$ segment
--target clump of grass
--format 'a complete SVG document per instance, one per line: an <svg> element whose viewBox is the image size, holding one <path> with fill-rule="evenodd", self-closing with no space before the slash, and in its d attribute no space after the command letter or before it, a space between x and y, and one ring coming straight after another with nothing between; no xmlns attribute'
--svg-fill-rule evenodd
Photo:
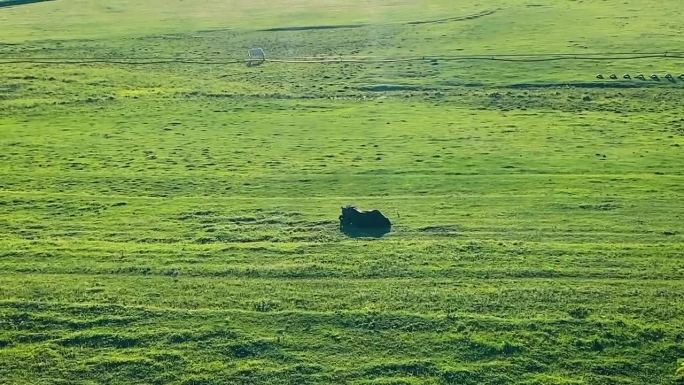
<svg viewBox="0 0 684 385"><path fill-rule="evenodd" d="M278 302L269 300L262 300L255 303L254 303L253 307L255 311L260 312L269 312L274 311L279 309L280 305Z"/></svg>
<svg viewBox="0 0 684 385"><path fill-rule="evenodd" d="M590 310L584 307L574 307L568 311L568 314L572 317L578 319L585 319L590 316Z"/></svg>

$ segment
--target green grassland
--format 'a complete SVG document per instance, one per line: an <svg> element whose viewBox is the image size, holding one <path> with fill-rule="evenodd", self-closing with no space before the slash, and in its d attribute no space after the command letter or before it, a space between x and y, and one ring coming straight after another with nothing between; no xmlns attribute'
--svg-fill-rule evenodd
<svg viewBox="0 0 684 385"><path fill-rule="evenodd" d="M684 74L684 58L614 54L684 52L681 1L524 1L237 0L55 1L0 7L0 384L380 384L671 385L684 383L684 81L622 79L622 74ZM337 216L345 203L383 210L394 222L393 231L382 239L350 238L339 232ZM239 62L251 46L263 47L270 58L355 57L361 62L320 64L269 62L254 68ZM456 55L504 55L597 55L594 60L568 58L542 61L457 60ZM378 62L388 58L411 58L407 61Z"/></svg>

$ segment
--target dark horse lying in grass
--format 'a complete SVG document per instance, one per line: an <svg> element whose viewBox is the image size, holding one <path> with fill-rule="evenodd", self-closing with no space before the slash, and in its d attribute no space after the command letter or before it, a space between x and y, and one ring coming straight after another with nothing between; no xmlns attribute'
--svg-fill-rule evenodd
<svg viewBox="0 0 684 385"><path fill-rule="evenodd" d="M381 237L386 234L391 230L391 221L378 210L366 211L361 211L352 206L342 207L342 213L339 218L340 222L340 229L346 234L353 237L363 237L367 236L374 237Z"/></svg>

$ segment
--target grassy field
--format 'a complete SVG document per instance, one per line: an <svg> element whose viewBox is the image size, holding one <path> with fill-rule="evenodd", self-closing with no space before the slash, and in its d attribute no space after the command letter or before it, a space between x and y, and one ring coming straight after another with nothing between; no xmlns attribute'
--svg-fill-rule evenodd
<svg viewBox="0 0 684 385"><path fill-rule="evenodd" d="M0 4L0 384L231 384L684 385L684 78L683 10L680 1L471 1L290 0L50 1L4 6ZM383 239L350 238L339 232L337 216L346 203L383 210L395 225ZM269 62L254 68L237 62L254 46L263 47L270 58L360 58L359 62L319 64ZM554 55L596 55L594 60L491 61L492 55ZM487 55L489 59L461 60L456 55ZM412 60L379 63L392 57Z"/></svg>

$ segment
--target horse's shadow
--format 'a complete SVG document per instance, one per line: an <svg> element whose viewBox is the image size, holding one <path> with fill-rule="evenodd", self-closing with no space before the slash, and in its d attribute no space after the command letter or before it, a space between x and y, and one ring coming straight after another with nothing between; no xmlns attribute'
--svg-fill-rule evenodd
<svg viewBox="0 0 684 385"><path fill-rule="evenodd" d="M340 229L342 233L352 238L381 238L387 234L391 231L391 227L384 227L362 228L351 225L341 225Z"/></svg>

